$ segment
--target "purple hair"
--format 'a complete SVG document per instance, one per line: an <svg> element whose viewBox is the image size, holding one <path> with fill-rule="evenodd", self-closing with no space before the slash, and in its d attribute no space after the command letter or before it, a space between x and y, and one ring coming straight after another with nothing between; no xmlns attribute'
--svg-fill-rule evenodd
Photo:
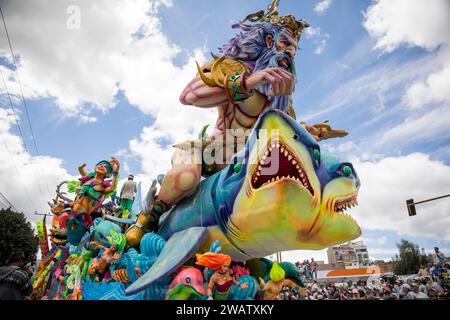
<svg viewBox="0 0 450 320"><path fill-rule="evenodd" d="M268 34L271 34L276 40L279 33L280 33L284 27L265 22L267 23L260 23L252 25L244 24L239 24L233 25L233 28L240 28L244 31L238 34L227 43L219 49L220 53L232 59L239 59L247 62L256 61L263 51L265 47L265 39Z"/></svg>
<svg viewBox="0 0 450 320"><path fill-rule="evenodd" d="M278 61L284 58L291 60L291 58L285 52L277 52L275 46L267 49L265 40L267 35L272 35L276 44L280 35L284 28L283 26L271 24L266 22L252 25L241 24L233 25L233 28L241 28L245 32L240 32L219 50L222 54L229 58L244 61L252 72L262 70L269 67L278 67ZM272 108L285 111L290 101L290 96L272 96L268 98L272 103ZM267 96L271 88L269 84L264 84L256 89ZM296 77L295 65L292 61L290 71Z"/></svg>

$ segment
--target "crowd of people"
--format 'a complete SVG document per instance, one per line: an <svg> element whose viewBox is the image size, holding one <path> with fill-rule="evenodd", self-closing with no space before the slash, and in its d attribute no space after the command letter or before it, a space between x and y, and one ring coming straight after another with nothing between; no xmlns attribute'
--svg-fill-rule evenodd
<svg viewBox="0 0 450 320"><path fill-rule="evenodd" d="M307 260L305 260L302 262L296 262L296 265L299 270L301 277L307 280L316 279L317 279L317 273L318 265L314 260L314 258L311 258L311 261Z"/></svg>
<svg viewBox="0 0 450 320"><path fill-rule="evenodd" d="M306 287L300 289L298 293L289 295L285 294L279 299L289 299L320 300L351 300L355 299L374 300L404 300L437 299L450 299L449 264L444 254L436 247L430 264L422 265L416 274L407 276L373 277L369 277L365 280L353 281L350 280L336 283L319 281L314 278L312 280L311 263L307 260L302 263L295 263L306 280ZM315 263L313 259L310 260Z"/></svg>
<svg viewBox="0 0 450 320"><path fill-rule="evenodd" d="M410 300L433 299L450 299L450 288L449 275L450 263L446 262L445 256L437 250L432 262L427 265L422 265L416 274L407 276L385 276L379 277L371 276L364 280L354 281L350 280L341 282L328 282L318 280L316 271L318 266L314 260L295 263L305 281L305 287L284 287L278 296L278 300ZM8 259L8 265L0 268L0 300L7 299L23 299L32 292L32 271L30 267L24 264L24 256L22 251L14 251Z"/></svg>
<svg viewBox="0 0 450 320"><path fill-rule="evenodd" d="M350 280L342 283L319 282L316 280L311 280L307 282L306 288L300 289L299 299L312 300L395 300L446 299L450 299L450 287L448 281L448 272L449 264L442 268L442 272L438 277L432 276L419 277L419 276L410 277L406 279L401 279L398 277L384 277L362 280L354 282Z"/></svg>

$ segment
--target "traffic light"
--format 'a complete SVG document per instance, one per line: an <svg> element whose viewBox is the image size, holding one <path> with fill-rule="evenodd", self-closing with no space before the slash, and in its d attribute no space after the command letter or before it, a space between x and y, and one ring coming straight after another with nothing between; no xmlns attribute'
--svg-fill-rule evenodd
<svg viewBox="0 0 450 320"><path fill-rule="evenodd" d="M407 208L409 216L414 216L416 215L416 211L415 204L413 199L408 199L407 201L406 199Z"/></svg>

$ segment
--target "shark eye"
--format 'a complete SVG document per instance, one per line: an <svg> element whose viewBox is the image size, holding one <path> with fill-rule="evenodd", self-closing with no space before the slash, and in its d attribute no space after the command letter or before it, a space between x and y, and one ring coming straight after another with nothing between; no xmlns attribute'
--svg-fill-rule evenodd
<svg viewBox="0 0 450 320"><path fill-rule="evenodd" d="M191 278L190 277L186 277L185 279L186 283L189 283L187 284L191 283Z"/></svg>
<svg viewBox="0 0 450 320"><path fill-rule="evenodd" d="M298 138L299 138L297 134L294 134L293 137L293 139L298 140Z"/></svg>
<svg viewBox="0 0 450 320"><path fill-rule="evenodd" d="M242 167L242 164L240 163L236 163L233 168L233 169L235 173L239 173Z"/></svg>
<svg viewBox="0 0 450 320"><path fill-rule="evenodd" d="M313 158L318 161L320 158L320 151L318 149L314 149L312 153Z"/></svg>
<svg viewBox="0 0 450 320"><path fill-rule="evenodd" d="M345 165L344 167L343 165L342 171L344 175L348 177L349 176L351 175L353 171L352 170L349 166Z"/></svg>

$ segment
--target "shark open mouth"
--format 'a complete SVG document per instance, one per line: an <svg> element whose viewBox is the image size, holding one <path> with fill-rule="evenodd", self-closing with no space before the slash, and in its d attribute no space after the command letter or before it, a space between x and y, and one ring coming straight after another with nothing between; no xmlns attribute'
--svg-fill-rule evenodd
<svg viewBox="0 0 450 320"><path fill-rule="evenodd" d="M258 189L271 183L289 179L293 180L309 191L313 197L314 191L308 178L305 169L302 167L301 162L296 156L294 152L289 149L287 145L282 143L279 141L273 141L268 147L256 166L251 178L251 182L253 189ZM278 161L278 166L272 161ZM276 173L274 168L273 167L277 168Z"/></svg>
<svg viewBox="0 0 450 320"><path fill-rule="evenodd" d="M351 217L346 211L346 210L350 208L358 205L357 196L356 194L344 199L340 199L335 201L333 209L334 213L342 214Z"/></svg>

